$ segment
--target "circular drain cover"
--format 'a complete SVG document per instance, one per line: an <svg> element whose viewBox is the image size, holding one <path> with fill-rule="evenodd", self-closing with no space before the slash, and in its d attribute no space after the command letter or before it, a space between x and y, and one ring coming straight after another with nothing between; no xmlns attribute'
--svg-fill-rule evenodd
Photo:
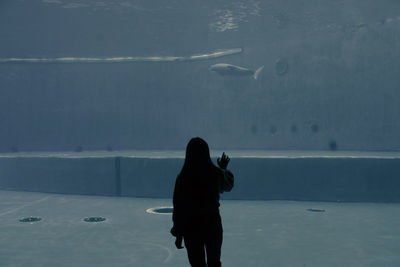
<svg viewBox="0 0 400 267"><path fill-rule="evenodd" d="M309 208L311 209L307 209L307 211L314 212L325 212L325 210L323 209L319 209Z"/></svg>
<svg viewBox="0 0 400 267"><path fill-rule="evenodd" d="M18 221L23 222L36 222L41 221L41 218L37 217L29 217L21 219Z"/></svg>
<svg viewBox="0 0 400 267"><path fill-rule="evenodd" d="M146 210L147 213L156 214L172 214L173 212L173 207L157 207L153 208L150 208Z"/></svg>
<svg viewBox="0 0 400 267"><path fill-rule="evenodd" d="M101 217L88 217L83 219L85 220L83 221L88 222L101 222L106 220L105 218Z"/></svg>

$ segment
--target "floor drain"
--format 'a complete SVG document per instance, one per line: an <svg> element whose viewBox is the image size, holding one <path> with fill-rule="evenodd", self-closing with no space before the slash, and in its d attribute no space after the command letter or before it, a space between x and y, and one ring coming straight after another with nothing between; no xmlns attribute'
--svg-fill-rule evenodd
<svg viewBox="0 0 400 267"><path fill-rule="evenodd" d="M173 207L157 207L153 208L150 208L146 210L147 213L156 214L167 214L165 215L172 214L173 212Z"/></svg>
<svg viewBox="0 0 400 267"><path fill-rule="evenodd" d="M21 219L18 221L23 222L36 222L41 221L41 218L37 217L29 217Z"/></svg>
<svg viewBox="0 0 400 267"><path fill-rule="evenodd" d="M106 218L100 217L88 217L83 219L85 220L83 221L88 222L101 222L106 220Z"/></svg>
<svg viewBox="0 0 400 267"><path fill-rule="evenodd" d="M314 212L325 212L325 210L323 209L319 209L309 208L311 209L307 209L307 211Z"/></svg>

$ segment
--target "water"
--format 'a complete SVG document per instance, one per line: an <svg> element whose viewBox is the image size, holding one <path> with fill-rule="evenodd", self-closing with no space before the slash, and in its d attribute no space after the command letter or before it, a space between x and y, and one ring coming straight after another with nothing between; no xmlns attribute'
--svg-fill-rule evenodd
<svg viewBox="0 0 400 267"><path fill-rule="evenodd" d="M200 136L206 139L214 149L247 150L400 150L398 137L400 131L398 86L399 51L397 42L400 24L400 6L392 1L374 2L357 1L316 4L306 1L285 2L279 1L131 1L8 0L2 2L0 7L0 62L0 121L3 129L0 133L0 151L72 151L79 147L83 150L182 150L191 136ZM256 82L248 77L220 76L208 70L215 63L228 63L254 70L261 66L265 66ZM216 51L229 51L240 47L241 53L219 58L185 62L158 62L82 63L88 59L119 61L123 59L140 60L187 59L196 55L209 55ZM10 63L11 58L43 62ZM76 63L65 64L63 58Z"/></svg>

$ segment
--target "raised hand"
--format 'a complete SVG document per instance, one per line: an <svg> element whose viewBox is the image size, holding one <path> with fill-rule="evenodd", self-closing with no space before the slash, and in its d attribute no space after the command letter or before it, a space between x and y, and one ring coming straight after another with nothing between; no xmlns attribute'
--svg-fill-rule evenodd
<svg viewBox="0 0 400 267"><path fill-rule="evenodd" d="M217 162L220 168L225 169L226 169L230 160L230 158L223 152L222 156L217 158Z"/></svg>

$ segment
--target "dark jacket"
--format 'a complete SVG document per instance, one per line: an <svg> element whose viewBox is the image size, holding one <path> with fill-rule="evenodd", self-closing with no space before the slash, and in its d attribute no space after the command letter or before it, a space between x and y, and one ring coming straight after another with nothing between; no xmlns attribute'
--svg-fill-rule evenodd
<svg viewBox="0 0 400 267"><path fill-rule="evenodd" d="M196 233L200 233L208 230L204 228L208 225L220 224L219 207L219 194L232 189L234 184L234 178L232 173L228 170L224 170L215 166L209 171L201 175L204 177L185 177L181 174L177 177L174 191L173 202L174 207L173 212L173 227L171 230L172 235L177 236L184 236L185 234Z"/></svg>

